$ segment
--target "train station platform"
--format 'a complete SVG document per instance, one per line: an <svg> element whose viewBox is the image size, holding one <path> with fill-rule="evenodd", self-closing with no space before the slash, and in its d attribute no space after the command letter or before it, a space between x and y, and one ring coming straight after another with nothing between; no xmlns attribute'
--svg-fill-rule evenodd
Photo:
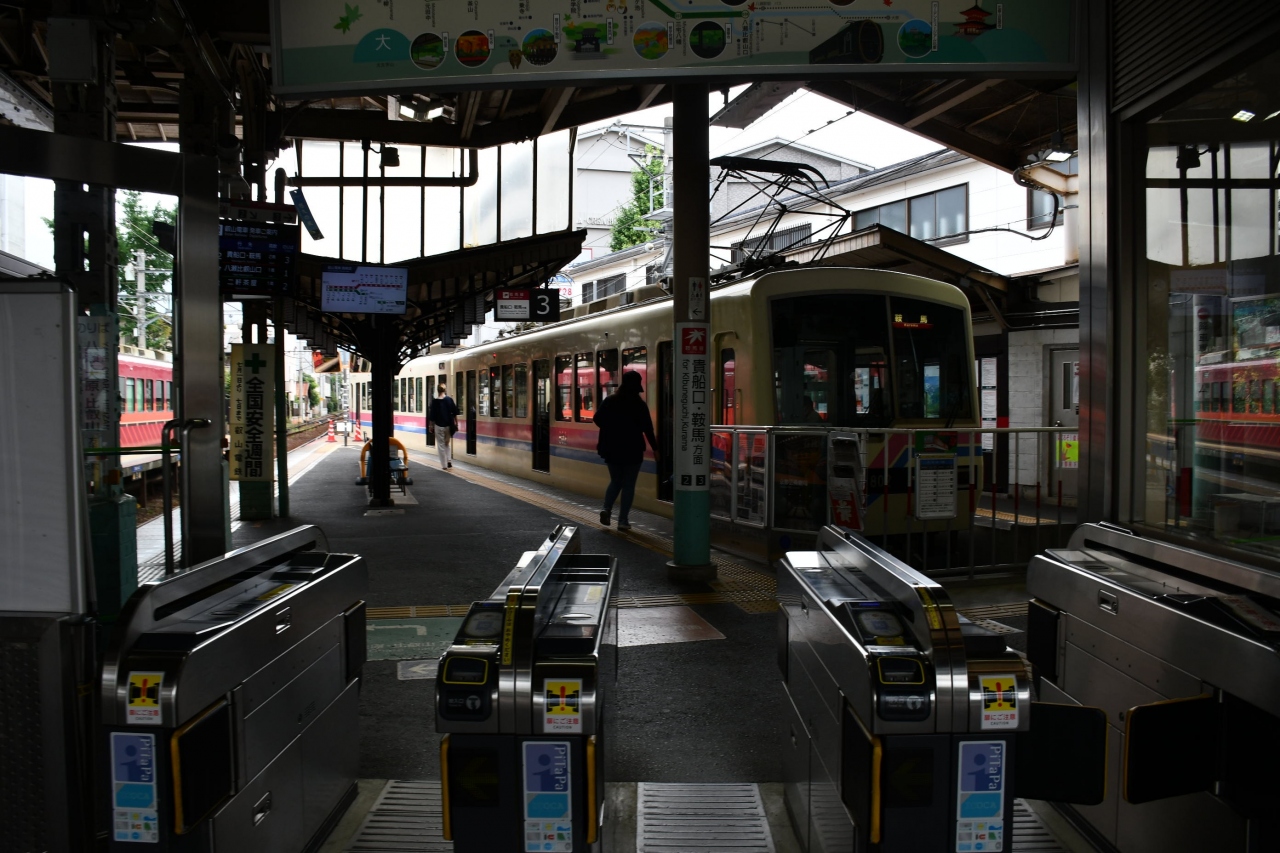
<svg viewBox="0 0 1280 853"><path fill-rule="evenodd" d="M359 448L320 440L290 454L292 518L236 524L232 543L238 548L306 523L323 529L329 551L360 554L369 564L367 655L360 698L360 795L322 848L325 853L453 850L441 836L439 743L434 710L436 662L457 630L470 603L487 597L526 551L535 549L558 523L580 527L583 552L615 555L620 573L618 682L612 693L616 730L607 759L606 848L611 853L638 851L799 851L783 804L782 769L786 698L777 664L776 574L771 567L712 552L719 580L709 583L676 583L667 578L672 529L671 521L635 510L628 533L600 525L596 503L524 480L502 477L461 461L442 472L433 449L410 449L412 484L391 508L369 508L366 488L357 485ZM1019 647L1026 618L1026 596L1019 577L1007 577L954 586L953 597L968 616L1006 627L1012 647ZM1012 850L1092 851L1047 805L1019 803Z"/></svg>

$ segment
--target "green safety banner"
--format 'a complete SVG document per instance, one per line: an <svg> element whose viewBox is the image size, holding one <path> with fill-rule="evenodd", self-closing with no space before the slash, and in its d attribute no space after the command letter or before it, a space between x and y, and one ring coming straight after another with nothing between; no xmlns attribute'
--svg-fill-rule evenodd
<svg viewBox="0 0 1280 853"><path fill-rule="evenodd" d="M784 72L803 72L808 78L874 71L920 72L1074 72L1072 0L628 0L273 0L273 65L275 89L279 94L320 95L352 91L445 89L464 83L507 87L522 81L542 86L558 82L709 77L761 78Z"/></svg>

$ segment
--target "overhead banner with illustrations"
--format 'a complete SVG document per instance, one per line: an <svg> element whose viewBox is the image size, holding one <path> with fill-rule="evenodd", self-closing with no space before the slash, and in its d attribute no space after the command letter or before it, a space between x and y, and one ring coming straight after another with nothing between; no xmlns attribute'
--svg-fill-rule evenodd
<svg viewBox="0 0 1280 853"><path fill-rule="evenodd" d="M425 90L461 84L511 86L520 78L539 84L606 78L768 77L780 72L802 72L812 77L878 70L902 73L924 64L935 75L943 66L965 72L1072 71L1072 0L646 0L278 0L273 0L273 65L275 89L280 94L319 95L344 91Z"/></svg>

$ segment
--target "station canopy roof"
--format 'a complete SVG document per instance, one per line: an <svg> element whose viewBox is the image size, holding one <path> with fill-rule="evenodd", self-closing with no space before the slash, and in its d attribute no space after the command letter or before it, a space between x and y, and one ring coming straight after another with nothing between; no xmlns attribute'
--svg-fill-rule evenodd
<svg viewBox="0 0 1280 853"><path fill-rule="evenodd" d="M186 76L196 73L210 86L233 95L240 127L246 110L264 111L268 137L281 144L293 137L481 148L531 139L551 132L611 118L671 101L670 82L639 77L602 84L585 73L581 87L478 89L463 91L424 91L405 97L416 106L442 109L443 122L389 120L387 95L375 93L316 99L278 98L270 93L270 0L154 0L106 5L117 8L109 22L123 31L116 44L117 132L121 141L180 141L178 93ZM917 68L908 74L861 73L760 83L730 105L739 118L755 118L800 85L910 130L974 158L1010 170L1026 162L1026 155L1045 148L1054 132L1061 129L1066 145L1075 148L1075 85L1073 77L998 79L930 76ZM45 109L53 108L45 39L51 2L0 5L0 71ZM713 90L743 82L711 80ZM253 97L256 81L264 84L261 98ZM738 126L727 113L716 122Z"/></svg>
<svg viewBox="0 0 1280 853"><path fill-rule="evenodd" d="M116 134L119 141L181 142L180 93L195 77L203 91L222 98L247 152L253 140L268 156L297 139L347 140L474 149L524 141L671 101L671 79L639 77L602 81L584 73L582 86L494 88L400 93L394 105L382 91L315 98L280 96L271 91L271 3L267 0L146 0L114 4L88 0L84 10L111 6L100 20L115 31ZM801 86L910 130L1005 171L1014 169L1054 140L1075 149L1075 82L1071 76L1006 79L930 75L922 65L904 73L857 73L764 81L749 86L712 119L713 124L743 127ZM410 313L399 324L402 356L465 324L458 316L475 312L475 294L546 279L578 255L582 232L565 232L462 250L397 265L410 267ZM28 115L52 128L54 102L46 41L53 2L0 5L0 86ZM290 315L301 326L346 344L355 344L357 318L319 315L317 266L328 259L304 257L300 264L300 290ZM743 81L700 78L725 91ZM434 120L400 120L402 112L435 116Z"/></svg>

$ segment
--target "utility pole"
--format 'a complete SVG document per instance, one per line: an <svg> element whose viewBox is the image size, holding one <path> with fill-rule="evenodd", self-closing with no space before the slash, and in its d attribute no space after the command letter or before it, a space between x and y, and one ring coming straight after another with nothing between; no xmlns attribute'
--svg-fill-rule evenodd
<svg viewBox="0 0 1280 853"><path fill-rule="evenodd" d="M138 347L143 349L147 348L146 335L146 302L147 298L146 275L146 251L140 248L135 250L134 268L135 288L135 303L134 310L136 327L135 332Z"/></svg>

